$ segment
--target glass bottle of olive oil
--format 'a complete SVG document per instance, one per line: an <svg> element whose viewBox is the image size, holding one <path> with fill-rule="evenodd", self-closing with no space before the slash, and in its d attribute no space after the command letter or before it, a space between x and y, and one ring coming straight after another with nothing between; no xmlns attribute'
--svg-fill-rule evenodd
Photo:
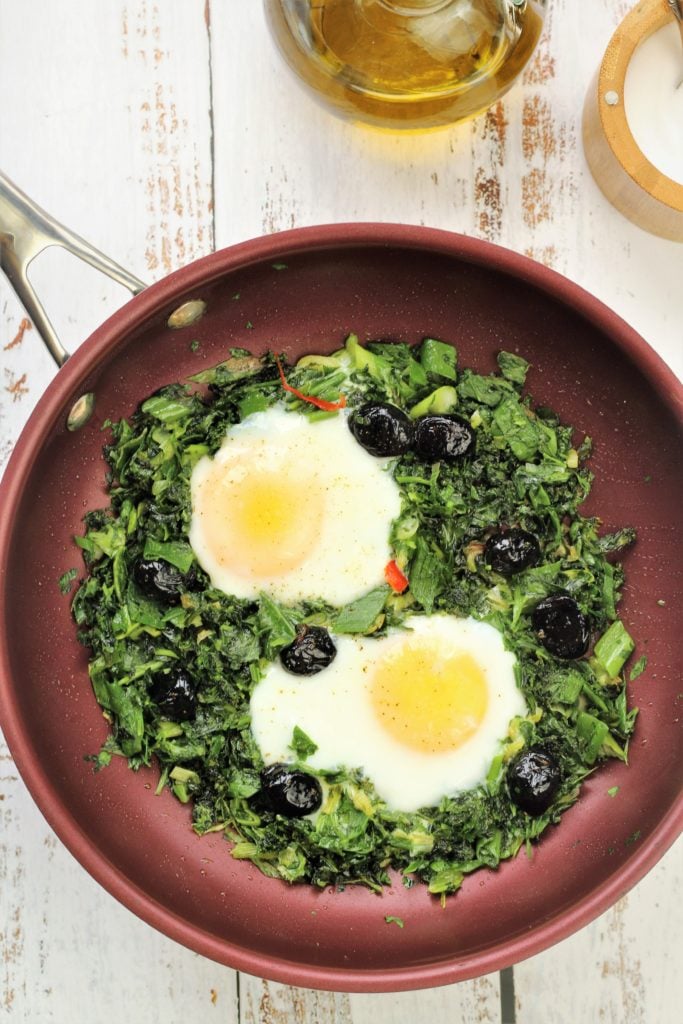
<svg viewBox="0 0 683 1024"><path fill-rule="evenodd" d="M339 114L379 127L411 129L433 128L466 119L490 107L512 84L532 54L541 32L547 0L264 0L272 33L290 67Z"/></svg>

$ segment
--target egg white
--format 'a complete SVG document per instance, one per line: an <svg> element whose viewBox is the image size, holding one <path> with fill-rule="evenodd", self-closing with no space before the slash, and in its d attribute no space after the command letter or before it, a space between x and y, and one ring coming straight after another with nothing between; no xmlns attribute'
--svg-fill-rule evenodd
<svg viewBox="0 0 683 1024"><path fill-rule="evenodd" d="M192 514L188 540L215 588L239 598L254 599L262 591L284 604L319 598L339 607L384 582L384 569L391 557L389 538L391 523L400 514L400 491L387 469L388 461L370 456L352 437L345 414L313 422L303 415L276 406L251 415L229 429L221 449L212 457L203 457L194 468L191 479Z"/></svg>
<svg viewBox="0 0 683 1024"><path fill-rule="evenodd" d="M251 697L251 729L266 764L291 761L295 758L289 745L296 725L317 744L318 750L306 760L313 769L361 768L390 809L407 812L438 804L442 797L469 790L483 782L514 717L527 714L526 704L515 682L515 656L505 649L500 633L487 623L444 615L408 618L403 629L381 638L340 636L334 638L338 654L329 666L314 676L300 677L288 673L278 661L270 665ZM460 654L470 656L484 679L488 700L485 712L471 735L456 748L429 752L399 741L384 725L371 698L373 674L386 658L393 659L410 644L428 645L436 678L441 664ZM419 694L420 678L413 680Z"/></svg>

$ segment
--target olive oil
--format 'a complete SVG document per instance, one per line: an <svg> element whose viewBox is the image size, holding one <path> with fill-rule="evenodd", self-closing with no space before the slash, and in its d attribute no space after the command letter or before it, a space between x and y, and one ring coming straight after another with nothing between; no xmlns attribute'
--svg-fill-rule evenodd
<svg viewBox="0 0 683 1024"><path fill-rule="evenodd" d="M302 81L339 114L379 127L417 129L433 128L466 119L488 108L512 85L532 54L542 30L545 0L265 0L271 30L286 60Z"/></svg>

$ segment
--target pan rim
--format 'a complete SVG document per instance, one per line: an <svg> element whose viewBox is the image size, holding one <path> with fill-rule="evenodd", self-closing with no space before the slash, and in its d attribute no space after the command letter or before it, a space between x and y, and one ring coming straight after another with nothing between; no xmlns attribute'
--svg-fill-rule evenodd
<svg viewBox="0 0 683 1024"><path fill-rule="evenodd" d="M0 485L0 607L0 722L19 772L44 817L79 863L114 897L158 930L196 951L231 967L289 984L340 991L385 992L424 988L465 980L506 967L546 949L590 922L637 883L673 843L683 827L683 794L617 873L568 909L526 932L461 958L408 967L362 970L301 964L237 946L181 918L140 889L93 845L62 803L45 770L35 756L11 685L9 642L6 628L6 567L18 503L30 474L33 458L49 429L53 428L99 358L123 343L139 322L172 307L175 298L241 268L298 253L359 247L406 249L434 253L497 271L533 286L592 323L616 345L654 386L683 429L683 385L664 361L633 328L597 298L562 275L508 248L440 229L376 222L310 226L248 240L210 254L168 275L125 304L91 334L52 381L34 409L17 442Z"/></svg>

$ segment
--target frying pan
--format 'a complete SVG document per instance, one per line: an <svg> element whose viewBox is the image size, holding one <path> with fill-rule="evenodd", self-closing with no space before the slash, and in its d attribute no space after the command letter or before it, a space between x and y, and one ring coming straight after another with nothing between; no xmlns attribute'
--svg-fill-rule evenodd
<svg viewBox="0 0 683 1024"><path fill-rule="evenodd" d="M78 860L108 891L149 923L202 954L241 970L291 984L350 991L391 991L450 983L499 969L542 950L590 921L636 883L673 842L681 827L680 638L683 634L679 526L683 495L683 387L643 339L596 299L557 274L513 252L443 231L384 224L333 225L290 231L240 244L195 262L141 292L101 326L68 361L35 297L26 293L25 262L47 242L66 245L136 291L143 285L56 224L4 181L3 266L19 285L58 362L66 362L40 401L16 446L0 488L0 689L2 725L18 768L46 819ZM56 585L62 572L80 563L73 541L85 510L105 505L102 423L129 414L144 395L223 359L229 346L244 346L259 353L273 347L294 359L305 352L332 350L353 328L363 336L417 340L427 333L454 341L461 363L489 373L499 348L521 352L531 361L529 392L595 440L595 486L585 512L600 512L606 529L630 523L639 529L638 542L625 559L627 581L620 613L648 661L648 670L630 685L630 701L641 708L628 767L614 762L588 778L579 801L533 850L491 871L477 871L442 908L421 886L406 890L397 879L382 897L357 887L337 892L265 879L249 862L234 862L220 835L194 836L189 811L167 792L155 797L156 770L132 773L120 758L97 774L83 757L99 750L108 730L87 681L87 651L78 644L67 598ZM73 403L87 393L95 397L90 420L82 415L66 426ZM170 330L168 320L181 306L180 323L204 311L190 326ZM389 915L403 918L403 930L385 922Z"/></svg>

